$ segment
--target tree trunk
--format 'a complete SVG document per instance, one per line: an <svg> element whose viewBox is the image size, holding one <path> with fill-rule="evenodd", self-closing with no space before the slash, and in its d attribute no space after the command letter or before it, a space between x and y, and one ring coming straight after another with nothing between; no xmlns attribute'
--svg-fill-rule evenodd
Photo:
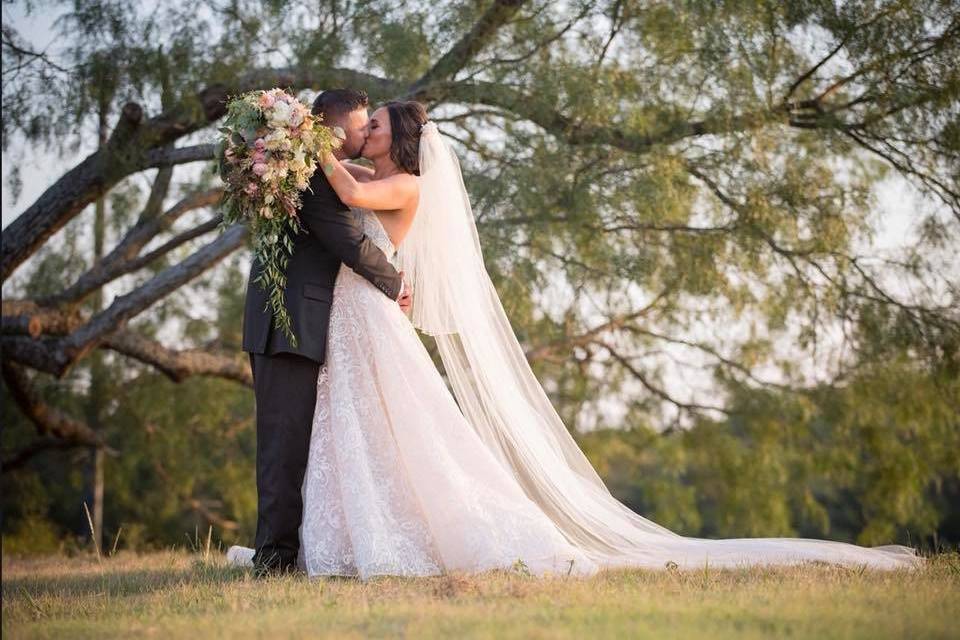
<svg viewBox="0 0 960 640"><path fill-rule="evenodd" d="M95 548L99 549L103 549L103 542L104 482L105 450L101 447L94 449L93 506L93 523Z"/></svg>
<svg viewBox="0 0 960 640"><path fill-rule="evenodd" d="M90 356L90 383L88 401L88 425L97 432L102 433L102 416L106 404L104 400L106 379L102 351L95 351ZM92 499L93 541L95 549L102 549L104 474L105 455L102 447L94 447L92 453ZM106 205L105 198L101 196L95 203L95 213L93 233L94 245L93 264L95 268L102 260L104 253L106 217ZM101 150L106 143L109 133L107 123L107 107L102 103L100 112L99 127L99 145ZM103 289L99 288L91 295L92 314L99 313L103 308Z"/></svg>

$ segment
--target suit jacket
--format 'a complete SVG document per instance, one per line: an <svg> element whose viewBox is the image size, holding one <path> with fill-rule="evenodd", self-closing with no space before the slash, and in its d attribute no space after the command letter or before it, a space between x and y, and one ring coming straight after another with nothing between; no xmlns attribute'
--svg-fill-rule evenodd
<svg viewBox="0 0 960 640"><path fill-rule="evenodd" d="M394 300L399 297L403 279L383 253L364 233L351 210L338 197L323 174L318 170L311 179L310 186L313 192L305 191L299 217L304 230L293 236L294 250L288 261L285 302L292 321L293 332L297 339L297 346L293 347L280 329L276 327L267 305L267 294L255 280L262 268L257 260L253 259L247 287L243 324L243 351L262 354L292 353L304 356L321 364L325 361L326 342L335 278L342 262L377 287L387 296Z"/></svg>

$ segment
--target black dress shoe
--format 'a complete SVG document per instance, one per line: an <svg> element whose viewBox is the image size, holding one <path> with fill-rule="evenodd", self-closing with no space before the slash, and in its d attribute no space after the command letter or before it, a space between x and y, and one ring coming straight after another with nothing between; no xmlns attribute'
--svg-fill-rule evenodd
<svg viewBox="0 0 960 640"><path fill-rule="evenodd" d="M296 575L305 574L302 570L298 568L295 562L293 563L254 563L253 572L255 578L266 578L278 576Z"/></svg>

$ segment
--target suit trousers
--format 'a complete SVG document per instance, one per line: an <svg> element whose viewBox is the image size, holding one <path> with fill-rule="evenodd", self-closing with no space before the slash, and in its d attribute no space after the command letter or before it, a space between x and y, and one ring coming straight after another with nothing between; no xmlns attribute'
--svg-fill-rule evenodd
<svg viewBox="0 0 960 640"><path fill-rule="evenodd" d="M295 569L299 548L299 529L302 519L302 487L308 456L317 392L317 382L320 364L306 357L289 353L280 353L271 355L250 353L256 408L256 480L258 495L258 513L253 566L265 569Z"/></svg>

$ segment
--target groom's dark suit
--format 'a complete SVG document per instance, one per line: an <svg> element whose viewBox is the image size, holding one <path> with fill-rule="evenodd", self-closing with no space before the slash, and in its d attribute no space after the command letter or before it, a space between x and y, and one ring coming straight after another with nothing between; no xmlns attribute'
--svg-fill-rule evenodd
<svg viewBox="0 0 960 640"><path fill-rule="evenodd" d="M265 292L255 281L261 265L254 259L247 288L243 326L243 350L250 353L256 403L258 515L254 564L263 568L288 567L295 564L299 548L299 529L302 518L301 490L307 459L320 365L325 361L326 340L335 279L342 262L395 300L399 297L402 284L401 277L382 252L363 232L349 208L341 202L323 175L317 171L310 183L313 194L305 190L299 216L305 230L294 236L294 250L287 267L286 305L298 343L294 348L272 321Z"/></svg>

